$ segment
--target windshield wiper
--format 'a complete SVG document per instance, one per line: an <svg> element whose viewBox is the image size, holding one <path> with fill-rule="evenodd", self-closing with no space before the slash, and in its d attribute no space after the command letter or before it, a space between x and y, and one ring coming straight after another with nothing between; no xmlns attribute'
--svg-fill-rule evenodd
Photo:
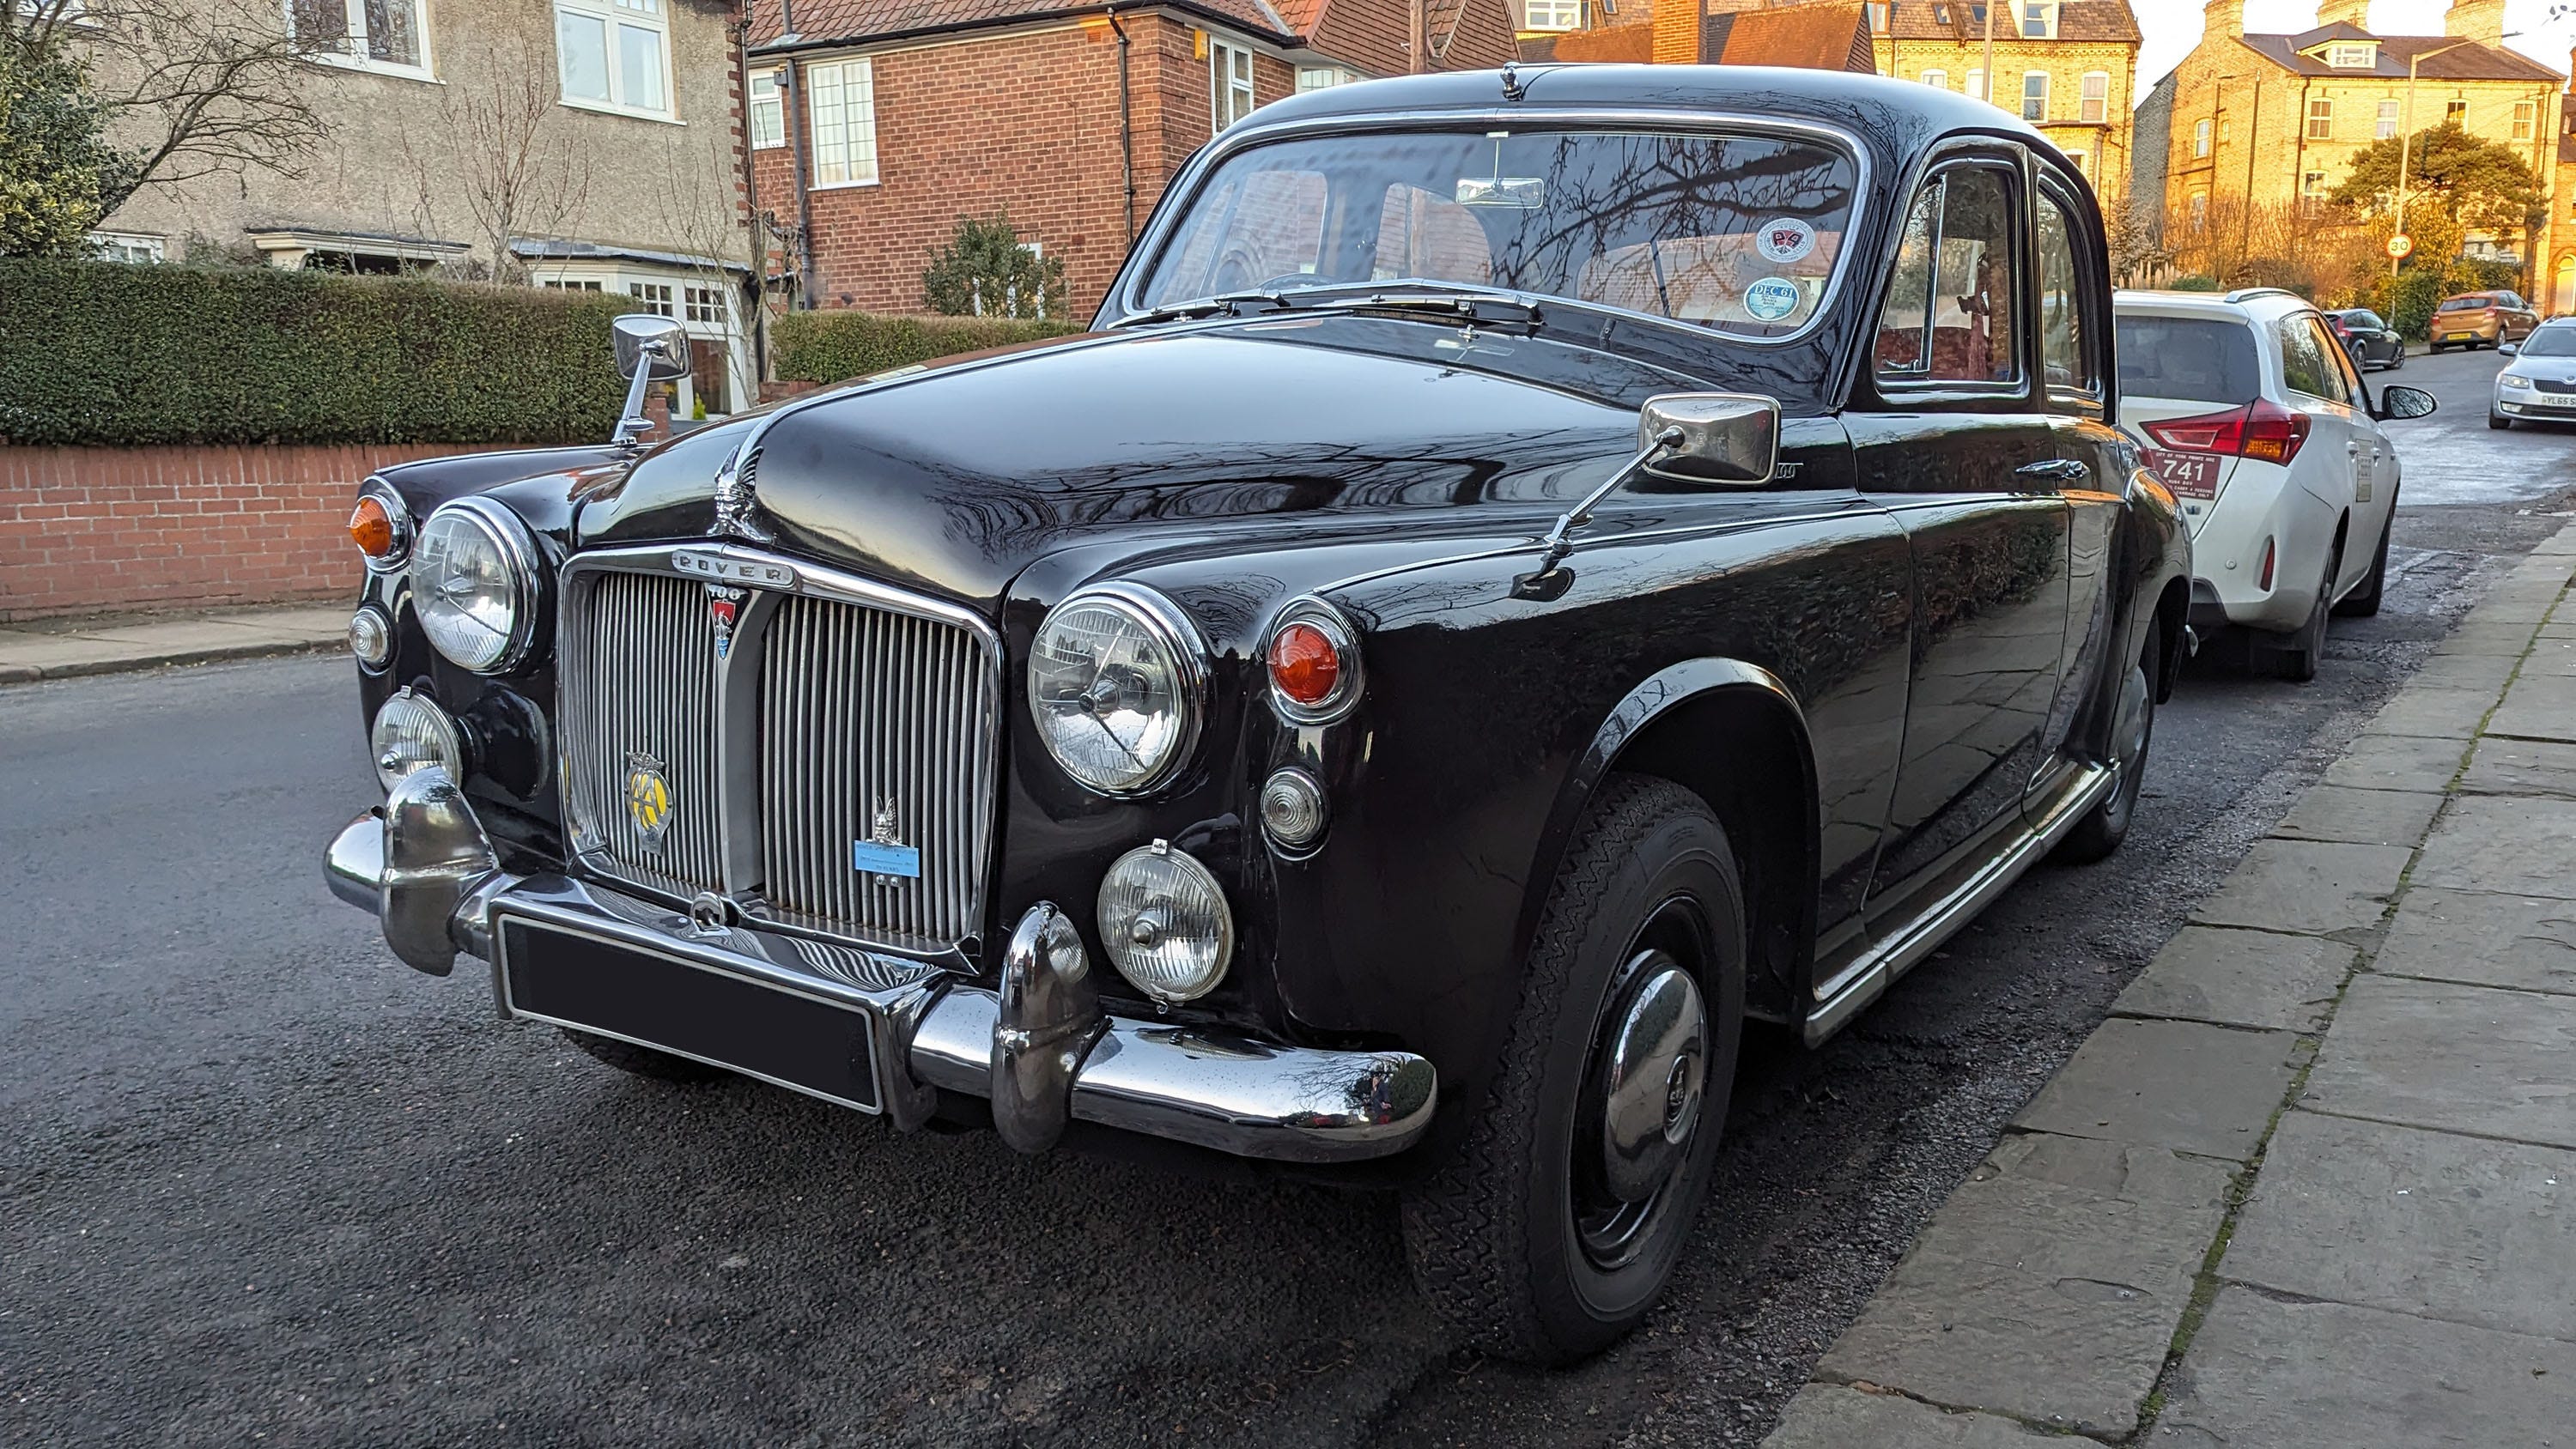
<svg viewBox="0 0 2576 1449"><path fill-rule="evenodd" d="M1114 328L1182 320L1195 320L1220 314L1240 317L1244 304L1263 303L1275 310L1289 305L1280 292L1257 289L1220 294L1173 303L1117 319L1109 325Z"/></svg>
<svg viewBox="0 0 2576 1449"><path fill-rule="evenodd" d="M1519 293L1427 279L1405 278L1382 282L1316 285L1291 289L1276 295L1282 306L1292 308L1318 306L1357 311L1392 311L1457 319L1472 324L1509 323L1535 329L1543 323L1544 311L1536 301Z"/></svg>

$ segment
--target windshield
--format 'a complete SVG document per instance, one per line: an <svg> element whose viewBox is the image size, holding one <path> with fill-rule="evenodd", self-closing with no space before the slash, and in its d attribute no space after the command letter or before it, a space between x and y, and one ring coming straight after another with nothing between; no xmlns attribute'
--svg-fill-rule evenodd
<svg viewBox="0 0 2576 1449"><path fill-rule="evenodd" d="M2492 299L2484 296L2472 295L2449 298L2440 303L2439 310L2446 312L2486 308L2492 305Z"/></svg>
<svg viewBox="0 0 2576 1449"><path fill-rule="evenodd" d="M1198 193L1149 273L1141 301L1149 309L1229 292L1409 279L1511 289L1609 305L1749 337L1785 337L1814 318L1839 262L1856 182L1853 161L1826 145L1764 136L1549 130L1340 134L1274 143L1246 150L1221 164Z"/></svg>
<svg viewBox="0 0 2576 1449"><path fill-rule="evenodd" d="M2576 357L2576 326L2549 326L2540 328L2531 333L2520 349L2522 355L2528 357Z"/></svg>

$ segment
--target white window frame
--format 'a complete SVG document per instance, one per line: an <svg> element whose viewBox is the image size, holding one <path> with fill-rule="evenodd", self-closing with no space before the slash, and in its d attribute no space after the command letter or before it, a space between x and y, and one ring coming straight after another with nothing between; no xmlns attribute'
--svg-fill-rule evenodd
<svg viewBox="0 0 2576 1449"><path fill-rule="evenodd" d="M556 20L559 100L567 107L653 120L676 121L675 66L671 9L677 0L552 0L551 11ZM572 94L565 86L560 18L567 15L601 24L605 47L603 58L610 97L606 100ZM659 41L661 104L657 107L639 103L627 97L618 32L624 27L653 33Z"/></svg>
<svg viewBox="0 0 2576 1449"><path fill-rule="evenodd" d="M2464 98L2454 98L2446 102L2444 121L2447 123L2456 117L2464 130L2467 128L2468 101Z"/></svg>
<svg viewBox="0 0 2576 1449"><path fill-rule="evenodd" d="M2027 70L2023 73L2019 112L2024 121L2041 122L2048 120L2050 97L2050 76L2045 70ZM2030 87L2033 80L2039 82L2035 96ZM2033 114L2033 102L2037 104L2037 114Z"/></svg>
<svg viewBox="0 0 2576 1449"><path fill-rule="evenodd" d="M2332 69L2368 69L2376 66L2376 46L2368 43L2338 42L2327 46L2326 62Z"/></svg>
<svg viewBox="0 0 2576 1449"><path fill-rule="evenodd" d="M2079 84L2079 122L2089 124L2107 124L2110 74L2106 71L2091 71L2083 74Z"/></svg>
<svg viewBox="0 0 2576 1449"><path fill-rule="evenodd" d="M811 145L812 191L878 185L881 179L880 152L874 103L872 58L857 57L842 60L807 63L797 80L803 91ZM835 164L826 145L825 105L820 98L825 76L841 91L839 135L830 139L845 153ZM864 137L857 136L848 98L854 84L864 92ZM844 174L833 178L827 173L837 164Z"/></svg>
<svg viewBox="0 0 2576 1449"><path fill-rule="evenodd" d="M91 231L86 238L97 259L138 265L161 263L168 260L167 239L163 235L112 231Z"/></svg>
<svg viewBox="0 0 2576 1449"><path fill-rule="evenodd" d="M2335 104L2332 96L2316 96L2308 101L2305 119L2305 138L2311 140L2333 140L2335 118Z"/></svg>
<svg viewBox="0 0 2576 1449"><path fill-rule="evenodd" d="M2022 0L2016 7L2016 32L2019 38L2053 40L2058 36L2059 7L2055 0Z"/></svg>
<svg viewBox="0 0 2576 1449"><path fill-rule="evenodd" d="M785 72L781 70L765 70L750 73L746 98L746 140L752 149L773 149L785 146ZM760 88L766 83L765 100Z"/></svg>
<svg viewBox="0 0 2576 1449"><path fill-rule="evenodd" d="M1948 89L1948 74L1945 68L1936 68L1923 69L1919 78L1922 84L1946 90Z"/></svg>
<svg viewBox="0 0 2576 1449"><path fill-rule="evenodd" d="M375 58L367 54L365 0L344 0L347 18L346 37L350 50L314 49L303 52L303 57L314 62L362 72L433 82L437 79L430 27L428 0L392 0L410 6L419 50L418 63L408 64ZM289 37L295 36L295 0L280 0Z"/></svg>
<svg viewBox="0 0 2576 1449"><path fill-rule="evenodd" d="M2377 103L2374 131L2374 139L2389 139L2397 134L2401 124L2401 103L2395 99L2383 99Z"/></svg>
<svg viewBox="0 0 2576 1449"><path fill-rule="evenodd" d="M2518 100L2513 103L2509 135L2510 140L2517 142L2527 142L2535 138L2538 118L2538 102L2530 100Z"/></svg>
<svg viewBox="0 0 2576 1449"><path fill-rule="evenodd" d="M708 286L693 282L683 284L681 292L684 319L689 322L721 327L728 326L731 318L728 289L721 286Z"/></svg>
<svg viewBox="0 0 2576 1449"><path fill-rule="evenodd" d="M1362 77L1344 67L1329 65L1325 66L1302 66L1298 67L1297 90L1299 94L1355 82Z"/></svg>
<svg viewBox="0 0 2576 1449"><path fill-rule="evenodd" d="M2213 122L2206 118L2195 121L2193 136L2193 159L2205 158L2211 155L2213 142Z"/></svg>
<svg viewBox="0 0 2576 1449"><path fill-rule="evenodd" d="M666 280L630 280L624 290L640 310L659 316L678 320L678 285Z"/></svg>
<svg viewBox="0 0 2576 1449"><path fill-rule="evenodd" d="M1986 72L1981 68L1971 68L1965 72L1965 93L1972 99L1983 100L1987 99Z"/></svg>
<svg viewBox="0 0 2576 1449"><path fill-rule="evenodd" d="M1523 0L1522 15L1525 30L1534 31L1559 32L1577 30L1582 26L1582 0Z"/></svg>
<svg viewBox="0 0 2576 1449"><path fill-rule="evenodd" d="M1208 47L1212 135L1222 132L1229 125L1258 109L1256 52L1246 44L1210 36ZM1241 58L1243 71L1240 85L1234 80L1234 60ZM1244 103L1240 113L1230 114L1231 103L1239 95Z"/></svg>

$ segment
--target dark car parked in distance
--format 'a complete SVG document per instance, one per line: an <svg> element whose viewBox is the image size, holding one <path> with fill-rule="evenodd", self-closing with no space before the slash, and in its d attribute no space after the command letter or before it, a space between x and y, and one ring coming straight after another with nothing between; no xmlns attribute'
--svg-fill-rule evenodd
<svg viewBox="0 0 2576 1449"><path fill-rule="evenodd" d="M2405 358L2405 344L2401 335L2374 312L2363 307L2322 313L2330 328L2357 365L2365 369L2375 366L2391 369L2403 368Z"/></svg>
<svg viewBox="0 0 2576 1449"><path fill-rule="evenodd" d="M2173 500L2120 430L2103 225L2087 182L2037 130L1984 103L1916 84L1793 69L1605 65L1408 77L1301 93L1225 130L1165 191L1087 334L888 373L643 448L530 459L531 477L430 460L371 478L357 667L385 801L329 845L326 875L423 972L483 958L504 1016L553 1024L602 1061L664 1078L731 1069L919 1129L935 1120L990 1128L1019 1150L1114 1142L1398 1189L1417 1283L1479 1345L1550 1363L1595 1351L1644 1316L1693 1238L1748 1020L1821 1043L2042 858L2100 859L2122 842L2185 638L2190 548ZM668 321L621 319L621 364L639 384L686 362ZM1124 1252L1150 1253L1169 1227L1134 1224Z"/></svg>

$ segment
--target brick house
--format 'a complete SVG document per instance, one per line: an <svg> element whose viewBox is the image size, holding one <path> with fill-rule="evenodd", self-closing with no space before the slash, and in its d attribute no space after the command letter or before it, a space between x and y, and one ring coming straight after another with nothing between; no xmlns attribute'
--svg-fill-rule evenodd
<svg viewBox="0 0 2576 1449"><path fill-rule="evenodd" d="M1184 160L1227 124L1295 91L1414 70L1411 11L1403 0L751 0L747 25L747 138L752 204L792 240L773 263L795 274L805 305L903 313L924 311L922 272L961 218L1007 213L1027 243L1065 261L1072 313L1085 318L1098 304L1142 221ZM1514 54L1505 0L1426 0L1427 70L1497 67Z"/></svg>
<svg viewBox="0 0 2576 1449"><path fill-rule="evenodd" d="M2346 175L2355 156L2378 140L2449 123L2518 152L2544 187L2555 181L2565 78L2548 66L2504 47L2504 0L2454 0L2445 13L2443 35L2381 35L2363 28L2367 0L2326 0L2316 27L2296 34L2243 33L2243 0L2208 0L2203 39L2176 70L2165 200L2175 224L2191 228L2195 218L2321 202ZM2538 237L2470 235L2469 252L2515 259L2526 264L2526 292L2537 302L2551 297L2557 242L2567 234L2567 219L2553 207ZM2559 307L2576 300L2558 292Z"/></svg>
<svg viewBox="0 0 2576 1449"><path fill-rule="evenodd" d="M2082 170L2100 196L2116 199L2129 191L2136 59L2142 36L2128 0L2018 0L1991 8L1982 0L1914 0L1910 3L1872 6L1878 67L1886 74L1992 100L2037 127Z"/></svg>

